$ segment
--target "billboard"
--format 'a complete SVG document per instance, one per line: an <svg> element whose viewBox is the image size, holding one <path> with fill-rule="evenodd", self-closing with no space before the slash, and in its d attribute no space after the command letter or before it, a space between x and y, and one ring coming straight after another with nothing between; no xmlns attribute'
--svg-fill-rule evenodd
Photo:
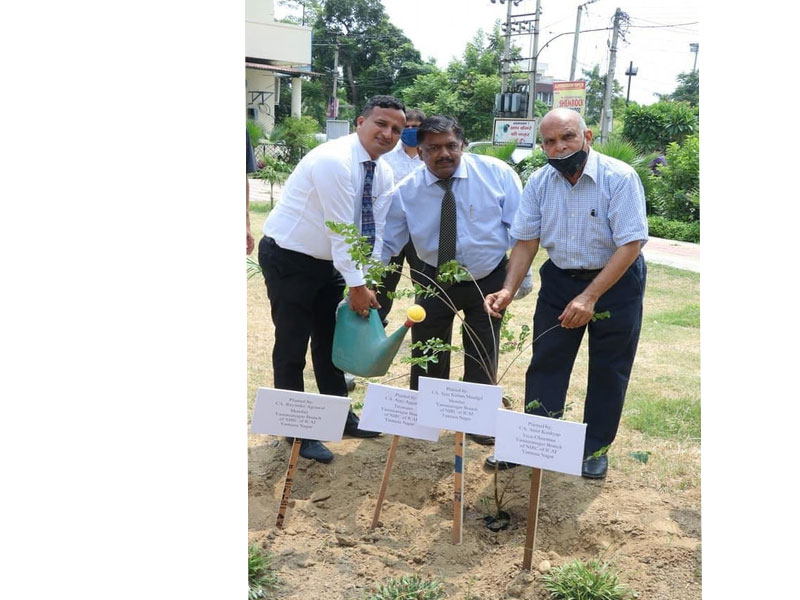
<svg viewBox="0 0 800 600"><path fill-rule="evenodd" d="M517 141L517 148L535 148L536 123L534 119L525 119L495 118L493 130L493 144L503 144L513 141Z"/></svg>
<svg viewBox="0 0 800 600"><path fill-rule="evenodd" d="M553 104L552 108L566 108L577 111L582 117L585 116L585 97L586 99L585 81L577 81L573 82L553 82Z"/></svg>

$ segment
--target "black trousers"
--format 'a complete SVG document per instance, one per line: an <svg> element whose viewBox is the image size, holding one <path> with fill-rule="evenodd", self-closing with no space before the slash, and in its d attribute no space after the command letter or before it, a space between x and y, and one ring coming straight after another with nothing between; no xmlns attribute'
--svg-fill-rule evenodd
<svg viewBox="0 0 800 600"><path fill-rule="evenodd" d="M488 275L480 280L457 283L447 287L445 291L456 309L463 311L466 323L474 333L468 336L462 325L462 342L465 358L463 380L476 383L493 384L497 374L497 362L500 330L503 319L491 318L483 308L484 296L501 288L505 278L507 260L505 255L499 265ZM454 312L440 297L416 297L415 301L426 309L426 319L411 328L412 342L423 341L433 338L440 338L446 343L452 343ZM419 366L411 365L410 389L417 390L420 376L449 379L450 373L450 352L438 354L438 363L428 363L427 372ZM423 273L432 278L436 270L423 262ZM422 351L412 350L412 356L422 356ZM430 280L420 277L422 285L428 285Z"/></svg>
<svg viewBox="0 0 800 600"><path fill-rule="evenodd" d="M271 315L274 326L275 338L272 355L275 388L304 392L303 372L305 367L308 344L310 338L313 369L319 393L340 396L348 396L343 372L334 366L332 360L332 347L335 325L335 315L337 306L343 297L345 283L341 275L333 266L333 262L317 259L305 254L281 248L273 239L265 236L260 240L258 258L264 277L271 308Z"/></svg>
<svg viewBox="0 0 800 600"><path fill-rule="evenodd" d="M614 442L618 428L641 329L643 297L646 281L646 265L641 254L618 281L596 302L595 313L610 311L610 318L589 323L581 328L569 329L558 327L545 334L534 343L532 360L526 374L525 405L537 399L541 406L529 412L542 416L562 417L571 373L585 330L589 331L589 352L588 381L583 422L587 424L585 457ZM591 282L575 279L548 260L540 267L541 285L533 320L533 339L560 322L557 318L571 300L583 291Z"/></svg>
<svg viewBox="0 0 800 600"><path fill-rule="evenodd" d="M389 264L397 266L397 271L387 274L382 281L382 285L377 291L377 300L381 307L379 310L379 316L384 322L392 307L394 299L389 297L388 293L396 291L401 275L404 260L408 262L409 266L412 270L410 274L413 280L417 281L418 278L414 270L421 271L423 263L418 257L412 242L409 240L408 242L398 255L392 257Z"/></svg>

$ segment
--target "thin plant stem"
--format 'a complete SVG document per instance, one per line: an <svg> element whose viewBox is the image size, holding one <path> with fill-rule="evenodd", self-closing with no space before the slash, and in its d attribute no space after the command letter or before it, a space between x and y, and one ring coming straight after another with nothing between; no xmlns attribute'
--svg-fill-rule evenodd
<svg viewBox="0 0 800 600"><path fill-rule="evenodd" d="M475 347L483 350L487 356L490 356L488 351L471 326L465 322L465 318L460 315L452 300L442 286L428 275L415 269L410 270L423 276L439 289L444 298L438 296L461 322L463 330L475 346ZM488 364L484 361L482 356L479 356L480 360L472 359L477 361L491 382L495 382L495 378L492 373ZM401 273L401 276L410 279L415 283L414 279ZM494 339L494 332L492 327L492 333Z"/></svg>
<svg viewBox="0 0 800 600"><path fill-rule="evenodd" d="M503 373L498 379L498 383L502 380L507 372L511 366L519 357L539 339L544 335L550 331L561 326L560 322L543 332L531 341L526 347L519 351L517 355L510 361Z"/></svg>

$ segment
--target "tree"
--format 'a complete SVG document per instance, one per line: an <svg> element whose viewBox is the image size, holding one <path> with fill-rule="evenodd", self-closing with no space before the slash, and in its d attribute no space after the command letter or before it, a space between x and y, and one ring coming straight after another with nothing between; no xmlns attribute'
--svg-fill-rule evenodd
<svg viewBox="0 0 800 600"><path fill-rule="evenodd" d="M676 78L678 85L674 92L666 97L670 100L689 103L690 106L699 106L699 71L691 71L693 72L679 74Z"/></svg>
<svg viewBox="0 0 800 600"><path fill-rule="evenodd" d="M584 117L587 124L595 124L600 122L605 97L606 75L601 75L599 65L595 65L592 70L583 70L584 78L586 82L586 108ZM611 107L616 115L625 107L625 100L623 96L623 88L616 79L613 80L612 101Z"/></svg>
<svg viewBox="0 0 800 600"><path fill-rule="evenodd" d="M430 72L432 66L424 64L418 51L400 29L390 23L380 0L326 0L314 24L314 39L313 66L315 71L339 75L332 72L335 52L338 46L338 63L342 70L347 99L358 112L368 98L374 95L391 93L404 84L410 83L418 74ZM332 89L332 78L326 86L326 95L330 96Z"/></svg>
<svg viewBox="0 0 800 600"><path fill-rule="evenodd" d="M292 8L296 10L298 14L290 15L279 21L290 24L310 26L316 21L319 14L322 10L323 0L279 0L278 5Z"/></svg>
<svg viewBox="0 0 800 600"><path fill-rule="evenodd" d="M428 114L445 114L455 117L464 128L466 139L477 140L490 138L493 119L495 96L501 89L501 58L504 52L505 40L500 31L498 22L491 33L487 34L480 29L466 46L461 59L452 60L445 71L440 70L433 65L429 65L430 72L418 75L414 81L399 92L406 105L420 108ZM510 56L512 60L520 56L518 48L513 48Z"/></svg>

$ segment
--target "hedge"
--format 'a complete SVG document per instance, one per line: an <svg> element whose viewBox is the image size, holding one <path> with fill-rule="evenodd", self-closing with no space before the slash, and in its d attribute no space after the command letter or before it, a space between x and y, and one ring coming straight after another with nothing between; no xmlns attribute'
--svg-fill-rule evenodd
<svg viewBox="0 0 800 600"><path fill-rule="evenodd" d="M651 215L648 218L649 235L657 237L681 241L700 243L700 221L688 222L684 222Z"/></svg>

